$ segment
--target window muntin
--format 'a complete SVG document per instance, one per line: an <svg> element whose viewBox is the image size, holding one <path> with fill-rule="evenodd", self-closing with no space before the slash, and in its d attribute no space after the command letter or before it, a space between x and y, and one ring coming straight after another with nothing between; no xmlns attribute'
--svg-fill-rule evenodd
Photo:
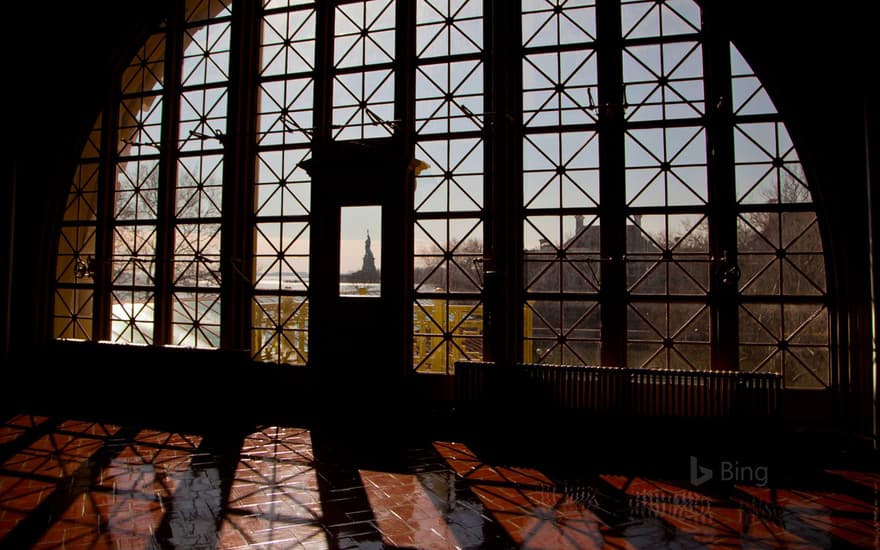
<svg viewBox="0 0 880 550"><path fill-rule="evenodd" d="M718 270L729 254L741 271L737 299L714 307L740 310L739 369L782 372L787 388L829 386L829 314L825 305L826 279L817 219L794 147L766 92L736 49L731 46L731 81L733 124L723 129L732 135L734 165L722 168L735 171L736 202L725 206L736 214L737 236L717 258L709 243L716 225L732 223L710 212L709 154L713 146L707 131L701 17L697 4L690 2L622 1L621 5L622 133L599 126L598 91L615 83L599 81L595 58L616 52L593 50L597 30L585 15L577 32L567 23L566 9L591 10L591 3L523 2L523 215L523 359L551 363L599 363L601 346L616 336L603 335L599 311L611 306L626 319L624 365L633 367L711 369L712 323L711 297L720 292ZM603 178L616 178L615 170L599 167L597 152L580 156L580 166L567 160L564 150L623 140L623 204L599 205ZM626 284L610 296L601 279L603 262L623 261ZM610 249L601 248L603 221L609 228L623 211L625 235ZM570 33L560 33L564 21Z"/></svg>
<svg viewBox="0 0 880 550"><path fill-rule="evenodd" d="M171 283L173 290L170 307L172 329L169 343L173 345L204 348L218 348L220 344L220 292L222 273L220 260L224 156L229 105L229 72L231 25L231 4L222 2L209 3L210 14L195 10L189 13L183 33L184 43L180 81L180 98L177 127L178 151L175 168L169 175L174 181L171 260L172 264Z"/></svg>
<svg viewBox="0 0 880 550"><path fill-rule="evenodd" d="M415 157L426 165L416 178L413 219L413 304L412 367L419 373L452 374L455 360L480 360L483 356L483 281L485 182L485 160L487 153L487 117L484 113L485 67L483 59L483 3L479 0L451 2L444 0L417 0L416 9L415 129L416 134Z"/></svg>
<svg viewBox="0 0 880 550"><path fill-rule="evenodd" d="M734 157L736 180L738 263L742 273L738 282L740 331L738 344L740 369L782 373L786 388L824 388L830 386L830 316L827 304L827 281L823 248L817 217L801 164L791 139L772 102L752 70L735 47L730 46L734 114Z"/></svg>
<svg viewBox="0 0 880 550"><path fill-rule="evenodd" d="M154 337L157 233L160 219L159 195L160 191L160 153L163 141L163 129L166 106L164 60L168 42L164 32L150 37L123 75L125 86L119 106L116 136L117 155L114 167L114 183L112 213L110 224L110 342L153 345ZM157 73L161 67L163 71L161 79Z"/></svg>
<svg viewBox="0 0 880 550"><path fill-rule="evenodd" d="M523 140L522 204L523 210L523 357L524 361L557 364L600 364L601 306L597 296L601 285L600 226L598 212L600 202L598 118L598 73L596 43L596 1L582 0L577 2L523 2Z"/></svg>
<svg viewBox="0 0 880 550"><path fill-rule="evenodd" d="M257 120L257 144L254 190L254 206L251 317L251 355L257 361L306 366L309 357L308 336L312 181L300 163L310 158L315 124L315 76L317 11L314 2L291 2L279 7L273 2L266 5L263 13L260 46L260 72Z"/></svg>
<svg viewBox="0 0 880 550"><path fill-rule="evenodd" d="M53 336L58 339L73 340L89 340L93 339L94 296L95 288L94 283L97 267L97 222L99 214L99 176L102 128L102 120L99 116L89 134L78 163L64 209L57 250L55 279L56 283L53 322Z"/></svg>
<svg viewBox="0 0 880 550"><path fill-rule="evenodd" d="M361 139L388 136L393 134L395 127L395 28L396 0L363 0L357 2L341 3L335 7L333 50L333 118L334 138L341 140Z"/></svg>

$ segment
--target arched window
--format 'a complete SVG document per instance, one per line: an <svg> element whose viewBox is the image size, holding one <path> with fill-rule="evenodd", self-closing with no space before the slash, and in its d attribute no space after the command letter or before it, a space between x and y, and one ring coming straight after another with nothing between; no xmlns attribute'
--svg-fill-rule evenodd
<svg viewBox="0 0 880 550"><path fill-rule="evenodd" d="M455 360L488 358L500 343L521 361L683 369L731 369L781 372L789 388L824 388L830 384L830 325L823 246L811 194L795 148L774 105L744 58L693 0L417 0L254 1L180 0L120 75L117 101L102 113L82 153L58 238L54 337L131 344L248 350L255 361L303 366L313 363L315 319L330 320L342 311L327 304L320 281L334 265L341 280L368 297L387 280L405 283L380 292L400 297L401 354L416 373L451 374ZM336 144L368 148L394 142L408 155L415 182L408 188L394 169L365 176L362 187L385 185L406 196L400 222L398 240L349 210L358 234L329 228L316 203L345 208L377 202L321 163L331 151L340 166L364 160ZM394 279L382 266L389 249L402 258L407 274ZM376 280L361 279L361 253L377 266ZM505 330L484 330L503 312Z"/></svg>

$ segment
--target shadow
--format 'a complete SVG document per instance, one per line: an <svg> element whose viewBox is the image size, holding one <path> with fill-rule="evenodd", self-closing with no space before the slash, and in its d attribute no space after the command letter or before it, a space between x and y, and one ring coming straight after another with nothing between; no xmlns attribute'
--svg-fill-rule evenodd
<svg viewBox="0 0 880 550"><path fill-rule="evenodd" d="M629 548L776 547L855 548L876 547L880 539L880 473L875 465L840 460L823 467L819 459L796 464L774 463L765 479L746 478L747 469L759 464L716 455L693 457L714 475L697 483L689 479L691 461L653 460L664 447L611 464L601 459L602 445L613 445L615 440L592 440L592 447L573 458L561 455L568 445L549 445L529 431L503 430L510 440L468 434L465 438L436 439L430 418L422 425L411 419L387 430L364 422L290 425L214 425L202 430L180 431L164 426L112 423L16 413L0 424L0 548L143 547L226 548L272 546L307 548ZM686 449L670 449L670 456L677 457Z"/></svg>

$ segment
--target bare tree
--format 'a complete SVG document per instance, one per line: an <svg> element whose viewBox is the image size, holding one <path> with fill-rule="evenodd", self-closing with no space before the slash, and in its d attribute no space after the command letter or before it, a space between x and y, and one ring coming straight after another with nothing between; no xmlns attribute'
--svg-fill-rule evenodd
<svg viewBox="0 0 880 550"><path fill-rule="evenodd" d="M185 171L180 177L174 197L174 217L172 221L173 240L174 284L181 287L219 286L220 214L222 188L213 176L203 183L198 182ZM115 196L113 249L114 279L116 285L137 284L152 284L156 261L162 260L155 257L156 235L160 217L158 170L156 164L146 165L140 160L134 169L147 174L137 173L119 177Z"/></svg>
<svg viewBox="0 0 880 550"><path fill-rule="evenodd" d="M418 264L414 270L415 281L422 291L433 291L438 288L445 292L478 292L482 286L483 269L482 265L483 251L483 241L474 237L463 241L454 241L450 247L452 258L448 261L444 261L443 254L436 250L431 251L425 250L416 256Z"/></svg>

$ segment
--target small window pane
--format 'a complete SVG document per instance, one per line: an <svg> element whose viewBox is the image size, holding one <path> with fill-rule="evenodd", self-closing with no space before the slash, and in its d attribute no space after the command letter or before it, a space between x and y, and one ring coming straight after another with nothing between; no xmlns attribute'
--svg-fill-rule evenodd
<svg viewBox="0 0 880 550"><path fill-rule="evenodd" d="M380 274L381 264L381 205L342 207L340 218L340 251L339 296L360 296L379 297L381 292Z"/></svg>

